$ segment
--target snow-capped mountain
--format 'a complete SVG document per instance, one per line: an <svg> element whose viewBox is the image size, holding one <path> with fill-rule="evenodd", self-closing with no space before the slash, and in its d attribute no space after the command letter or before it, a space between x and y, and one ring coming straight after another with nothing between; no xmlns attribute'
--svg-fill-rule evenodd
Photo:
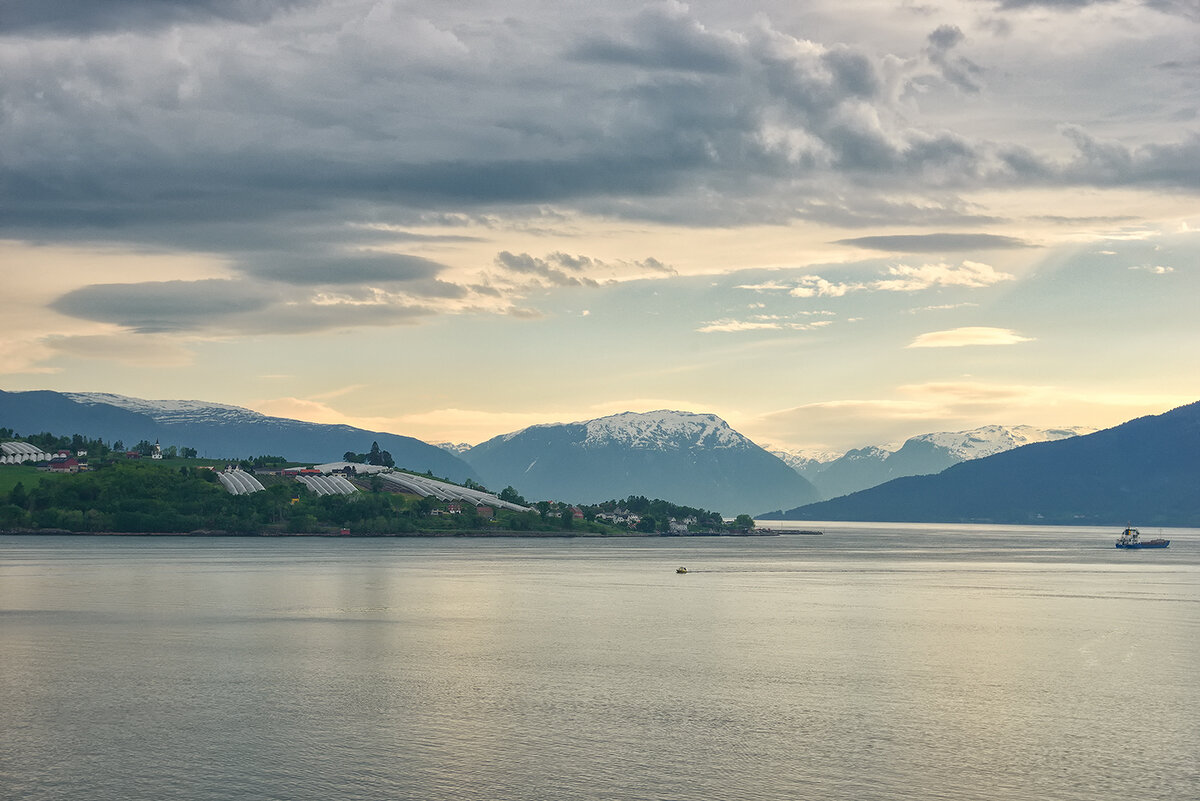
<svg viewBox="0 0 1200 801"><path fill-rule="evenodd" d="M1097 429L1086 427L1076 427L1045 429L1025 425L1011 426L990 425L968 431L925 434L910 439L924 441L944 449L951 455L963 461L985 457L1033 443L1052 441L1093 433Z"/></svg>
<svg viewBox="0 0 1200 801"><path fill-rule="evenodd" d="M959 462L983 458L1029 444L1059 440L1094 432L1093 428L1075 427L1046 429L1023 425L1017 426L990 425L966 431L929 433L911 437L900 446L867 446L830 458L803 458L804 451L794 452L791 460L786 459L798 473L814 484L824 498L833 498L871 487L899 477L937 473Z"/></svg>
<svg viewBox="0 0 1200 801"><path fill-rule="evenodd" d="M341 458L346 451L366 452L374 441L391 453L397 466L420 472L431 470L435 475L458 481L479 477L464 461L445 451L413 438L382 432L374 432L343 425L328 425L267 416L246 408L194 400L148 400L107 393L0 392L0 423L21 432L50 432L62 435L80 434L132 446L142 440L197 449L198 455L223 459L239 459L273 454L295 461L330 462Z"/></svg>
<svg viewBox="0 0 1200 801"><path fill-rule="evenodd" d="M571 499L585 503L624 498L634 493L721 512L728 515L786 507L788 497L818 497L810 484L784 463L730 427L716 415L664 410L645 413L624 413L576 423L538 425L497 437L471 449L464 457L492 487L513 486L529 499Z"/></svg>

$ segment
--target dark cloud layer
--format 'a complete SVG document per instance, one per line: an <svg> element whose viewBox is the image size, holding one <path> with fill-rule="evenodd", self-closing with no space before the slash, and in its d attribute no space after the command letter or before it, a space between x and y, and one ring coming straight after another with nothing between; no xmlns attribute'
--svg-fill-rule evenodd
<svg viewBox="0 0 1200 801"><path fill-rule="evenodd" d="M1014 237L988 234L952 233L937 233L920 235L892 235L870 236L838 240L834 244L845 244L874 250L915 253L963 252L969 251L1024 248L1033 247L1029 243Z"/></svg>
<svg viewBox="0 0 1200 801"><path fill-rule="evenodd" d="M567 30L565 41L506 55L510 62L476 65L450 30L431 35L427 57L414 40L404 50L374 50L410 34L403 26L375 31L366 20L339 20L353 35L322 27L323 51L303 57L265 23L228 47L216 34L185 57L171 56L150 39L138 60L101 45L70 58L54 49L9 65L1 92L11 115L0 125L11 154L0 166L0 229L15 237L39 229L118 239L152 227L193 244L198 232L306 216L329 232L367 207L385 219L412 217L415 211L455 213L554 204L611 214L691 224L828 217L831 202L865 209L879 190L926 196L925 208L945 207L936 193L1025 184L1160 185L1199 190L1193 140L1102 148L1086 129L1068 129L1078 155L1065 163L1018 143L980 141L942 128L908 126L894 108L887 56L844 44L815 45L762 26L735 34L703 27L683 6L663 4L586 32ZM960 28L943 23L926 35L926 55L936 75L964 92L979 92L979 68L961 52L970 44ZM163 10L262 23L273 4L212 0L207 3L164 3ZM509 86L489 97L488 72L507 69ZM118 7L147 14L159 4L128 2ZM305 237L291 229L283 240Z"/></svg>
<svg viewBox="0 0 1200 801"><path fill-rule="evenodd" d="M351 292L333 299L301 293L289 293L282 287L239 280L209 279L194 281L145 282L130 284L94 284L66 293L50 304L50 308L63 314L91 321L113 324L137 333L186 333L225 334L302 333L341 328L345 329L413 323L433 313L433 309L411 302L379 302L367 291ZM434 289L428 296L437 296Z"/></svg>
<svg viewBox="0 0 1200 801"><path fill-rule="evenodd" d="M646 9L636 16L633 23L619 34L603 33L587 34L567 49L568 57L576 60L651 69L660 69L727 74L735 72L742 55L730 37L718 35L706 30L695 21L687 18L679 8L665 10L661 7Z"/></svg>
<svg viewBox="0 0 1200 801"><path fill-rule="evenodd" d="M215 20L250 24L263 22L291 7L303 5L312 0L5 0L0 6L0 35L20 32L30 34L85 34L119 31L153 29L175 24L205 22Z"/></svg>
<svg viewBox="0 0 1200 801"><path fill-rule="evenodd" d="M352 284L383 285L396 283L409 284L415 281L434 278L446 267L423 257L401 254L342 255L335 254L317 255L283 253L272 255L263 255L237 264L238 270L256 278L295 285L337 285Z"/></svg>
<svg viewBox="0 0 1200 801"><path fill-rule="evenodd" d="M58 312L83 319L115 324L143 333L195 330L208 327L215 321L234 316L263 311L276 299L272 292L242 282L216 279L195 281L148 282L135 284L95 284L69 292L52 303L51 308Z"/></svg>
<svg viewBox="0 0 1200 801"><path fill-rule="evenodd" d="M325 287L341 295L330 307L357 305L365 319L416 318L426 310L404 304L487 293L446 280L446 263L400 252L415 243L457 241L404 231L527 217L591 215L685 226L812 222L851 227L982 226L992 221L986 210L964 199L975 193L1036 187L1149 187L1184 193L1200 192L1200 135L1184 127L1149 129L1125 141L1094 131L1101 114L1062 130L1066 147L1052 152L1040 138L983 139L953 114L923 117L924 108L985 102L1005 73L977 55L981 28L933 16L894 52L867 44L812 40L808 29L776 27L767 14L721 23L680 2L650 4L633 11L491 4L234 0L30 0L3 4L0 30L0 236L27 241L109 241L220 255L244 280L224 283L96 285L62 297L58 311L148 331L202 325L205 315L273 318L279 295ZM561 253L538 256L503 250L488 267L542 286L590 285L611 265ZM842 243L893 250L957 250L1028 246L1000 236L937 234L920 237L863 237ZM1080 8L1089 0L1004 0L1001 12L1012 17L1024 6ZM1164 92L1193 80L1185 67L1154 70ZM388 313L361 293L375 289L405 298ZM1178 47L1155 55L1152 66L1190 63ZM1153 8L1177 14L1187 3L1153 0ZM649 260L634 266L641 275L658 270ZM313 320L336 313L313 306Z"/></svg>

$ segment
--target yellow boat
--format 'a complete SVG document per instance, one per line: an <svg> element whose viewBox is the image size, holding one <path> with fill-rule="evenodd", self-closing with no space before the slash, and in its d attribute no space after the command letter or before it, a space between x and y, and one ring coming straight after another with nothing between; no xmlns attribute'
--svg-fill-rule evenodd
<svg viewBox="0 0 1200 801"><path fill-rule="evenodd" d="M681 574L686 574L688 571L686 567L679 567L676 569L676 573Z"/></svg>

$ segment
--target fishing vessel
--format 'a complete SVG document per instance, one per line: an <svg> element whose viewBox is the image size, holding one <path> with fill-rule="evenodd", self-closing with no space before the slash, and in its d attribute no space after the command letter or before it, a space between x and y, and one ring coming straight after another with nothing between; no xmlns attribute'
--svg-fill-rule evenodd
<svg viewBox="0 0 1200 801"><path fill-rule="evenodd" d="M1161 538L1142 540L1140 536L1140 532L1136 529L1128 526L1122 533L1115 544L1115 548L1132 549L1155 548L1167 548L1171 541Z"/></svg>

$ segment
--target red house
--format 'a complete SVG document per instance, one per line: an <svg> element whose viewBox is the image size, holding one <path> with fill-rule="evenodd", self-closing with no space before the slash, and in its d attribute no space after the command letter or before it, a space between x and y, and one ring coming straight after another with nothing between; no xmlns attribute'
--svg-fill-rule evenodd
<svg viewBox="0 0 1200 801"><path fill-rule="evenodd" d="M59 473L75 473L80 471L80 464L76 458L68 456L56 456L49 461L49 471Z"/></svg>

